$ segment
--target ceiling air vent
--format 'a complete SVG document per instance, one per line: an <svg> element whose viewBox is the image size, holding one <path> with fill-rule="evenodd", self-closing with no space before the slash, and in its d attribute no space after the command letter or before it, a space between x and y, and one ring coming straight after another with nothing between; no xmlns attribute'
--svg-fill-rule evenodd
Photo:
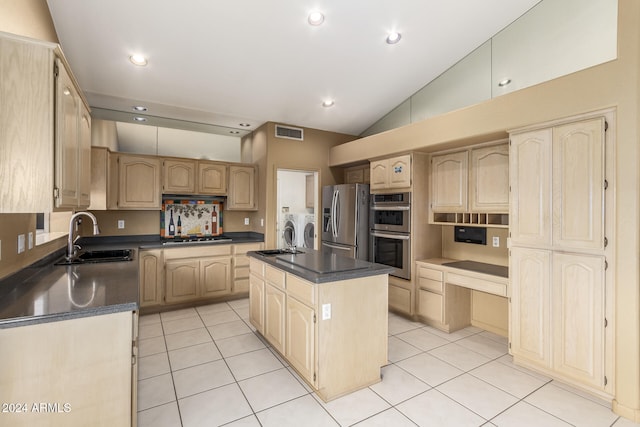
<svg viewBox="0 0 640 427"><path fill-rule="evenodd" d="M275 125L275 136L281 138L291 139L300 141L304 141L303 129L279 125Z"/></svg>

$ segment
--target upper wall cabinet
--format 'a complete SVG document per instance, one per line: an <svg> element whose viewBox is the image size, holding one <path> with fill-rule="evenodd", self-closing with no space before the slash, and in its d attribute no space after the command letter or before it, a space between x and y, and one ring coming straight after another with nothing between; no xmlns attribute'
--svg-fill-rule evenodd
<svg viewBox="0 0 640 427"><path fill-rule="evenodd" d="M88 179L83 180L88 174L90 166L90 130L91 122L87 107L57 45L7 34L0 33L0 97L4 106L11 106L0 110L0 213L50 212L55 209L74 209L88 206Z"/></svg>
<svg viewBox="0 0 640 427"><path fill-rule="evenodd" d="M198 161L197 168L197 177L196 181L197 185L197 194L216 195L227 195L227 165L218 163L205 161Z"/></svg>
<svg viewBox="0 0 640 427"><path fill-rule="evenodd" d="M121 153L117 155L117 160L115 165L117 168L117 173L111 175L117 179L117 185L113 185L117 190L117 209L161 210L161 159L154 156L130 155Z"/></svg>
<svg viewBox="0 0 640 427"><path fill-rule="evenodd" d="M509 197L509 145L505 144L476 146L463 151L433 155L431 163L431 195L430 204L431 214L430 218L432 223L477 225L481 226L508 227Z"/></svg>
<svg viewBox="0 0 640 427"><path fill-rule="evenodd" d="M368 165L357 166L346 168L344 170L344 183L347 184L357 184L355 183L370 184L370 165L366 164Z"/></svg>
<svg viewBox="0 0 640 427"><path fill-rule="evenodd" d="M176 158L170 159L168 158L163 160L163 194L209 195L227 195L227 168L226 164L214 162Z"/></svg>
<svg viewBox="0 0 640 427"><path fill-rule="evenodd" d="M246 211L257 210L256 193L255 194L256 184L256 167L252 166L237 166L233 165L229 167L229 191L227 203L224 209Z"/></svg>
<svg viewBox="0 0 640 427"><path fill-rule="evenodd" d="M409 189L411 186L411 154L374 161L370 162L370 190L404 189L403 188Z"/></svg>

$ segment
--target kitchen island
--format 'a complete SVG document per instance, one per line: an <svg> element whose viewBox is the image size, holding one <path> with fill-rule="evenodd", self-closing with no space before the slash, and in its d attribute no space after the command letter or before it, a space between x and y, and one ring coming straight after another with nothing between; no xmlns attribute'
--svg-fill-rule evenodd
<svg viewBox="0 0 640 427"><path fill-rule="evenodd" d="M270 251L249 252L250 262L250 322L257 330L288 362L325 402L381 381L380 368L387 364L388 326L388 274L392 269L386 266L307 249L294 253L274 253Z"/></svg>

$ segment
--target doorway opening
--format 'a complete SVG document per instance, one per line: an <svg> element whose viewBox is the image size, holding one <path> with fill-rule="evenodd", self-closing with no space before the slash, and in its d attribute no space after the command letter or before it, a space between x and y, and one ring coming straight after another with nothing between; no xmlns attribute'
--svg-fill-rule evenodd
<svg viewBox="0 0 640 427"><path fill-rule="evenodd" d="M317 211L319 203L318 178L318 171L305 170L277 169L277 212L276 243L278 248L286 248L291 247L316 249L318 245Z"/></svg>

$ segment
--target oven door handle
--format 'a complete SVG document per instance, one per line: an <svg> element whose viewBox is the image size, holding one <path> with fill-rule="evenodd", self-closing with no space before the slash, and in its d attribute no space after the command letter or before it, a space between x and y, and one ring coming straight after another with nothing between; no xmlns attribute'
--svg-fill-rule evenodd
<svg viewBox="0 0 640 427"><path fill-rule="evenodd" d="M371 206L371 210L378 211L408 211L410 210L410 206Z"/></svg>
<svg viewBox="0 0 640 427"><path fill-rule="evenodd" d="M410 235L406 234L396 234L384 233L372 230L370 233L372 236L399 240L408 240L410 239Z"/></svg>

